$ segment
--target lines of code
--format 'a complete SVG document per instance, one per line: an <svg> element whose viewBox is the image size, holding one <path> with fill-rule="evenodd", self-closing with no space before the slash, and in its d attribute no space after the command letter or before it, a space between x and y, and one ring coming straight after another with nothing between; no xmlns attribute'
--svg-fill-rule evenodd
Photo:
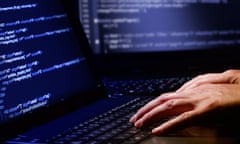
<svg viewBox="0 0 240 144"><path fill-rule="evenodd" d="M80 10L80 18L86 33L95 53L99 54L102 53L108 54L106 53L148 52L192 50L199 49L218 48L226 46L233 47L240 45L240 23L238 19L240 18L235 12L240 4L240 2L235 0L116 0L98 0L94 2L90 2L85 0L80 0L79 8Z"/></svg>
<svg viewBox="0 0 240 144"><path fill-rule="evenodd" d="M154 8L184 8L192 5L193 4L227 4L228 2L228 0L116 0L118 1L110 0L99 0L99 8L98 12L101 13L139 13L143 12L145 13Z"/></svg>
<svg viewBox="0 0 240 144"><path fill-rule="evenodd" d="M24 80L30 79L36 76L44 74L55 70L64 68L80 63L80 62L85 60L85 58L79 58L57 64L55 64L46 68L42 68L40 69L34 70L34 67L40 65L40 62L36 60L37 61L31 61L30 63L26 63L22 65L19 65L5 69L4 70L0 72L0 80L3 86L6 86L11 84L15 82L20 82ZM24 52L20 51L22 52L16 52L11 54L5 55L0 56L1 57L5 57L9 58L10 59L4 59L4 60L0 62L0 66L2 64L6 64L13 63L19 61L28 61L28 58L32 58L42 54L41 50L33 53L24 54ZM11 58L8 57L13 57Z"/></svg>
<svg viewBox="0 0 240 144"><path fill-rule="evenodd" d="M4 12L13 11L27 9L37 7L37 3L30 3L28 4L14 5L9 5L4 7L0 7L0 12Z"/></svg>
<svg viewBox="0 0 240 144"><path fill-rule="evenodd" d="M65 93L69 90L62 84L55 84L60 82L73 83L73 81L68 79L68 72L85 60L86 59L78 55L77 56L78 50L70 51L72 50L66 51L70 46L75 47L74 43L70 44L68 41L72 38L71 36L72 30L67 22L67 16L63 9L55 9L54 6L55 1L48 2L48 6L45 1L36 0L27 2L27 1L22 2L22 1L11 0L6 2L1 0L0 5L0 67L0 116L1 120L5 120L10 119L48 105L52 101L62 93ZM55 87L50 87L54 85Z"/></svg>
<svg viewBox="0 0 240 144"><path fill-rule="evenodd" d="M26 26L25 28L24 25L29 24L44 22L49 21L56 19L60 19L66 17L66 14L58 14L60 15L44 16L43 16L35 18L31 18L23 20L16 20L12 22L1 23L0 25L0 29L2 27L6 29L8 29L9 28L11 30L4 31L0 33L0 45L7 45L9 44L20 43L18 42L34 39L49 36L55 35L63 33L70 31L70 29L69 28L65 28L48 31L40 33L35 33L27 34L29 30ZM12 27L18 27L18 26L22 28L12 29L10 28ZM24 27L21 27L22 26Z"/></svg>

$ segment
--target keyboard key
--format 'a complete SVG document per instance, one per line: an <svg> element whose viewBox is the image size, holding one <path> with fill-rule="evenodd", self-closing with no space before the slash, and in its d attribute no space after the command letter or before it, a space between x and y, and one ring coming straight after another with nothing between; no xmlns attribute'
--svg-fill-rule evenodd
<svg viewBox="0 0 240 144"><path fill-rule="evenodd" d="M82 124L79 124L75 126L71 129L69 129L48 140L48 142L53 143L61 143L84 144L105 144L109 143L109 144L113 143L116 144L124 142L126 140L130 142L136 141L140 141L140 139L145 138L146 135L143 135L142 130L136 128L131 124L128 121L130 117L134 114L136 110L149 101L155 97L149 97L145 98L141 97L143 98L137 98L132 101L125 104L121 106L115 108L101 115Z"/></svg>

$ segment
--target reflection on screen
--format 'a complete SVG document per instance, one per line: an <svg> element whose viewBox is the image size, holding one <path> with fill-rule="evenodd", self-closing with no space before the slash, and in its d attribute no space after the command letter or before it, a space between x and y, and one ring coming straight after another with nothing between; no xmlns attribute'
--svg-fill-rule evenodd
<svg viewBox="0 0 240 144"><path fill-rule="evenodd" d="M240 16L237 12L240 5L240 1L234 0L99 0L93 1L83 0L79 0L79 7L80 19L93 49L96 54L120 53L137 52L152 52L171 51L194 50L223 47L225 46L230 47L240 45Z"/></svg>

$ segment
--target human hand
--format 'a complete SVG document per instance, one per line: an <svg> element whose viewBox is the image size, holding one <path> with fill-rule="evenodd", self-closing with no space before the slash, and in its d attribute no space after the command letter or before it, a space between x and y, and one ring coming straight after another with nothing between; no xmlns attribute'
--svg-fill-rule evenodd
<svg viewBox="0 0 240 144"><path fill-rule="evenodd" d="M153 129L152 132L154 134L161 134L180 125L183 125L191 121L195 118L200 117L205 114L217 109L224 108L231 106L240 105L240 71L236 70L230 70L222 73L208 74L202 75L195 78L185 84L179 89L175 92L163 94L154 100L150 102L140 109L129 121L134 124L138 128L144 125L164 119L170 117L175 117Z"/></svg>

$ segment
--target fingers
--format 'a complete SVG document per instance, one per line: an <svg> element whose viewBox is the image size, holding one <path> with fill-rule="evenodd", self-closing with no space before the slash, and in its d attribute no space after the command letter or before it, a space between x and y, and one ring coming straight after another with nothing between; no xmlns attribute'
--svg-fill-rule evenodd
<svg viewBox="0 0 240 144"><path fill-rule="evenodd" d="M162 119L170 117L175 116L183 112L189 111L193 109L194 106L190 102L188 99L171 99L158 106L154 108L150 111L147 113L146 113L133 124L138 128L142 127L142 126L147 124L148 123L153 121L157 121L160 119Z"/></svg>
<svg viewBox="0 0 240 144"><path fill-rule="evenodd" d="M177 96L177 94L175 93L166 93L153 100L140 109L138 111L135 115L130 118L130 122L133 123L134 123L143 116L150 111L156 107L162 104L166 101L170 99L176 98ZM180 99L180 96L179 97Z"/></svg>
<svg viewBox="0 0 240 144"><path fill-rule="evenodd" d="M150 111L155 107L159 105L164 102L164 97L167 97L167 94L160 96L157 98L146 104L145 106L138 110L136 114L130 118L130 122L133 123L134 123L141 117L146 113Z"/></svg>

